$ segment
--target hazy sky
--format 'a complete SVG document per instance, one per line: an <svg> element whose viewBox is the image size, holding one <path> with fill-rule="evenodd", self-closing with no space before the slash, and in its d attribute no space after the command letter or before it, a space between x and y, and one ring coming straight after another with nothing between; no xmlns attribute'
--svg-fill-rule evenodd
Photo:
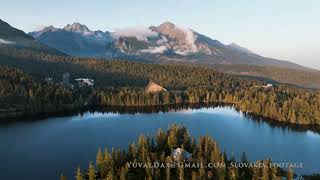
<svg viewBox="0 0 320 180"><path fill-rule="evenodd" d="M66 24L74 22L79 22L87 25L90 29L95 30L111 31L116 28L121 28L133 26L142 26L157 25L165 21L170 21L179 25L187 27L225 43L229 43L234 42L259 54L265 56L295 62L303 65L320 69L320 0L243 0L239 1L233 0L162 0L157 2L150 0L56 0L49 1L39 0L1 0L0 13L0 18L7 22L13 26L28 32L47 25L53 25L57 27L62 27Z"/></svg>

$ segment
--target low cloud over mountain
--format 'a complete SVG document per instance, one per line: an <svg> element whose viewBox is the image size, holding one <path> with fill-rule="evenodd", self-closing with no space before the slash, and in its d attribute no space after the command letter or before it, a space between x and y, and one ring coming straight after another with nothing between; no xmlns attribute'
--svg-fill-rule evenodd
<svg viewBox="0 0 320 180"><path fill-rule="evenodd" d="M78 23L69 24L62 28L56 28L51 25L40 30L28 33L39 41L47 45L57 49L67 54L75 56L113 57L117 58L138 59L157 63L180 62L207 64L237 64L282 67L296 69L307 69L304 67L293 63L262 57L247 49L235 44L225 45L217 40L213 39L187 28L176 25L170 22L165 22L158 26L142 27L134 27L117 29L113 32L105 31L92 31L85 25Z"/></svg>
<svg viewBox="0 0 320 180"><path fill-rule="evenodd" d="M15 44L15 42L2 39L0 39L0 44Z"/></svg>

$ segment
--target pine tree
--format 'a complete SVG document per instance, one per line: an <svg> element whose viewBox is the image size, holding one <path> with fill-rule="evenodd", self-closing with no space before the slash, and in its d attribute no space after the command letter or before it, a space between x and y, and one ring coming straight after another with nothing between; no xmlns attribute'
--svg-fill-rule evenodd
<svg viewBox="0 0 320 180"><path fill-rule="evenodd" d="M182 145L184 149L189 150L190 150L191 144L191 139L189 134L187 130L185 130L183 134L183 144Z"/></svg>
<svg viewBox="0 0 320 180"><path fill-rule="evenodd" d="M108 173L106 178L104 179L107 180L114 180L115 179L114 176L113 171L111 168Z"/></svg>
<svg viewBox="0 0 320 180"><path fill-rule="evenodd" d="M157 177L154 179L159 179L161 177L161 173L160 168L156 168L154 169L155 173L154 171L154 177Z"/></svg>
<svg viewBox="0 0 320 180"><path fill-rule="evenodd" d="M100 167L100 174L102 177L106 177L112 162L110 161L112 161L109 153L107 148L104 149L103 162Z"/></svg>
<svg viewBox="0 0 320 180"><path fill-rule="evenodd" d="M192 180L197 180L198 179L197 174L197 172L196 171L192 171Z"/></svg>
<svg viewBox="0 0 320 180"><path fill-rule="evenodd" d="M120 176L120 180L126 180L127 169L124 167L122 167L121 170Z"/></svg>
<svg viewBox="0 0 320 180"><path fill-rule="evenodd" d="M191 147L190 152L195 153L197 145L196 146L196 142L195 138L192 138L191 143Z"/></svg>
<svg viewBox="0 0 320 180"><path fill-rule="evenodd" d="M178 169L179 171L178 175L179 173L179 178L178 176L179 180L184 180L184 168L182 164Z"/></svg>
<svg viewBox="0 0 320 180"><path fill-rule="evenodd" d="M208 179L213 179L214 178L214 174L213 171L210 170L210 172L209 170L207 174L209 175L207 175Z"/></svg>
<svg viewBox="0 0 320 180"><path fill-rule="evenodd" d="M104 160L104 158L100 147L99 146L98 151L96 157L96 164L99 168L101 166Z"/></svg>
<svg viewBox="0 0 320 180"><path fill-rule="evenodd" d="M34 97L34 93L33 93L32 89L29 89L29 97L32 97L30 98Z"/></svg>
<svg viewBox="0 0 320 180"><path fill-rule="evenodd" d="M218 162L223 163L223 166L219 167L217 170L217 172L218 180L224 180L225 178L225 172L226 174L225 170L226 166L225 162L225 158L224 154L221 154L220 157L220 161Z"/></svg>
<svg viewBox="0 0 320 180"><path fill-rule="evenodd" d="M76 175L76 180L83 180L82 175L80 168L81 167L78 167Z"/></svg>
<svg viewBox="0 0 320 180"><path fill-rule="evenodd" d="M164 148L166 144L166 138L167 138L165 133L164 133L162 129L159 129L157 133L156 141L159 149L164 149Z"/></svg>
<svg viewBox="0 0 320 180"><path fill-rule="evenodd" d="M292 113L290 119L291 124L292 123L295 123L297 119L296 117L296 113L294 109L293 108Z"/></svg>
<svg viewBox="0 0 320 180"><path fill-rule="evenodd" d="M271 179L274 180L272 179L277 179L277 167L271 167Z"/></svg>
<svg viewBox="0 0 320 180"><path fill-rule="evenodd" d="M160 160L161 162L165 162L166 160L165 152L163 151L160 156Z"/></svg>
<svg viewBox="0 0 320 180"><path fill-rule="evenodd" d="M110 155L107 148L105 148L104 155L104 159L103 161L106 165L108 163L110 159Z"/></svg>
<svg viewBox="0 0 320 180"><path fill-rule="evenodd" d="M171 149L177 148L178 146L178 139L175 132L177 130L175 129L174 129L170 131L168 138L168 144Z"/></svg>
<svg viewBox="0 0 320 180"><path fill-rule="evenodd" d="M243 152L241 158L241 162L244 163L248 162L248 160L245 152Z"/></svg>
<svg viewBox="0 0 320 180"><path fill-rule="evenodd" d="M287 176L287 180L293 180L293 177L294 175L292 167L289 167L288 169Z"/></svg>
<svg viewBox="0 0 320 180"><path fill-rule="evenodd" d="M134 143L133 143L129 145L128 151L128 155L129 157L128 158L132 160L136 158L136 152L137 154L136 150L136 147Z"/></svg>
<svg viewBox="0 0 320 180"><path fill-rule="evenodd" d="M94 164L93 166L92 160L89 165L88 176L89 176L89 180L95 180L96 178Z"/></svg>
<svg viewBox="0 0 320 180"><path fill-rule="evenodd" d="M205 169L204 166L201 165L199 169L199 177L200 179L204 178L205 173ZM201 163L203 162L201 161L200 161Z"/></svg>
<svg viewBox="0 0 320 180"><path fill-rule="evenodd" d="M252 180L259 180L260 178L259 179L260 173L260 171L258 167L254 167L253 170L253 175Z"/></svg>
<svg viewBox="0 0 320 180"><path fill-rule="evenodd" d="M233 152L231 152L230 162L231 161L232 162L236 162L235 157Z"/></svg>
<svg viewBox="0 0 320 180"><path fill-rule="evenodd" d="M146 162L147 158L147 153L148 155L147 148L147 141L144 135L142 133L139 137L138 144L139 149L139 153L140 153L138 157L140 157L142 162Z"/></svg>
<svg viewBox="0 0 320 180"><path fill-rule="evenodd" d="M269 168L268 164L270 164L266 161L263 161L262 176L262 178L260 179L265 180L269 180Z"/></svg>
<svg viewBox="0 0 320 180"><path fill-rule="evenodd" d="M66 175L65 177L62 173L60 176L60 180L67 180Z"/></svg>
<svg viewBox="0 0 320 180"><path fill-rule="evenodd" d="M228 175L230 180L237 180L238 177L237 172L235 168L228 168Z"/></svg>
<svg viewBox="0 0 320 180"><path fill-rule="evenodd" d="M218 175L216 175L218 180L224 180L225 178L225 168L217 168L216 170L216 174Z"/></svg>
<svg viewBox="0 0 320 180"><path fill-rule="evenodd" d="M170 170L170 166L168 167L166 167L166 180L170 180L170 175L171 177ZM171 157L169 156L167 156L166 161L166 163L171 163Z"/></svg>

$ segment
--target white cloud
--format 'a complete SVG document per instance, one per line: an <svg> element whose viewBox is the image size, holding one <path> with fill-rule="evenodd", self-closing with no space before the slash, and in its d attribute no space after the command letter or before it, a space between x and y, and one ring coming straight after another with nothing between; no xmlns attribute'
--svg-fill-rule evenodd
<svg viewBox="0 0 320 180"><path fill-rule="evenodd" d="M197 47L195 43L195 42L197 38L193 31L189 29L185 29L184 31L186 35L186 40L191 46L191 51L197 52Z"/></svg>
<svg viewBox="0 0 320 180"><path fill-rule="evenodd" d="M0 44L15 44L15 42L11 41L3 40L5 39L0 39Z"/></svg>
<svg viewBox="0 0 320 180"><path fill-rule="evenodd" d="M177 51L173 51L177 54L185 56L196 52L198 51L188 50L181 51L175 50Z"/></svg>
<svg viewBox="0 0 320 180"><path fill-rule="evenodd" d="M198 52L198 49L195 43L195 42L197 38L197 37L194 32L190 29L179 26L178 28L182 31L183 31L185 35L185 39L188 44L189 44L190 48L190 49L182 51L175 51L175 53L182 55L187 55L189 54Z"/></svg>
<svg viewBox="0 0 320 180"><path fill-rule="evenodd" d="M148 28L144 27L129 27L131 28L115 29L115 30L112 34L112 35L114 38L125 37L136 37L138 40L143 41L148 41L147 37L153 37L158 36L158 33L153 31Z"/></svg>
<svg viewBox="0 0 320 180"><path fill-rule="evenodd" d="M84 32L79 32L86 36L94 35L94 32L90 31L82 31Z"/></svg>
<svg viewBox="0 0 320 180"><path fill-rule="evenodd" d="M155 42L159 45L161 45L168 42L168 40L165 36L161 36L161 39L160 39Z"/></svg>
<svg viewBox="0 0 320 180"><path fill-rule="evenodd" d="M157 54L165 52L167 49L167 47L163 45L164 46L150 47L151 48L141 50L140 52L144 53Z"/></svg>

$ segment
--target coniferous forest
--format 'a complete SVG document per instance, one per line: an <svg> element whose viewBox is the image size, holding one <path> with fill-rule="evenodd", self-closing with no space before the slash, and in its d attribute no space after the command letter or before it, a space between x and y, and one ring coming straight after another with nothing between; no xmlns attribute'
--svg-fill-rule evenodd
<svg viewBox="0 0 320 180"><path fill-rule="evenodd" d="M75 177L76 180L94 180L103 179L107 180L118 179L122 180L129 179L177 179L181 180L188 179L196 180L209 179L227 180L249 179L256 180L260 179L267 180L271 179L276 180L285 177L290 180L296 177L292 169L293 164L289 164L287 172L280 168L269 159L253 162L249 161L245 153L243 153L239 161L236 161L235 156L227 157L226 153L220 151L219 146L214 139L208 136L199 137L197 140L189 135L188 131L184 126L173 125L164 131L160 128L154 137L146 136L141 134L136 143L129 144L127 150L115 149L103 149L99 148L96 157L96 161L91 161L88 167L78 167ZM174 149L181 148L183 152L190 153L188 158L182 155L173 155ZM62 173L60 179L66 179Z"/></svg>
<svg viewBox="0 0 320 180"><path fill-rule="evenodd" d="M277 121L295 124L314 125L320 125L320 94L319 90L306 89L274 82L272 87L264 88L267 82L257 78L242 77L230 74L217 72L210 68L198 67L187 65L167 65L147 64L117 60L110 60L91 58L83 58L52 55L25 49L1 48L0 82L1 114L2 119L10 117L45 115L66 111L76 111L82 108L98 106L146 106L191 103L230 103L243 111L270 118ZM70 85L61 85L62 75L66 72L70 73L70 80L81 77L94 79L96 84L92 87L82 87ZM159 93L146 93L144 89L149 81L153 81L169 90L167 92ZM43 80L47 77L51 77L54 82L48 83Z"/></svg>

